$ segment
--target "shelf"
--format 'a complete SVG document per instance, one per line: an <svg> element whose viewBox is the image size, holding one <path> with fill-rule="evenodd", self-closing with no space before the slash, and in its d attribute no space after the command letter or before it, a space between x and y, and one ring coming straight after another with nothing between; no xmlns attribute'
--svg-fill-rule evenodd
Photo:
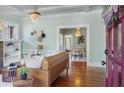
<svg viewBox="0 0 124 93"><path fill-rule="evenodd" d="M17 51L6 51L10 53L17 52L21 52L19 50Z"/></svg>
<svg viewBox="0 0 124 93"><path fill-rule="evenodd" d="M9 65L10 63L14 63L19 61L20 59L21 61L21 42L17 41L13 41L13 42L12 41L9 42L5 42L5 56L6 54L9 55L5 57L4 55L4 57L5 65ZM11 43L12 42L13 44L13 45L6 46L10 43ZM20 50L15 50L18 49Z"/></svg>
<svg viewBox="0 0 124 93"><path fill-rule="evenodd" d="M7 66L11 63L16 63L21 62L21 59L17 59L19 60L8 60L10 61L6 60L6 63L5 61L4 66Z"/></svg>
<svg viewBox="0 0 124 93"><path fill-rule="evenodd" d="M19 24L13 23L6 21L4 21L2 22L3 26L2 24L3 28L3 31L0 32L0 36L1 36L0 40L3 41L3 55L2 59L3 57L3 63L5 67L6 63L8 66L10 62L11 64L12 61L16 62L20 60L21 58L21 44L22 40L21 42L20 37ZM8 44L11 43L12 42L12 44ZM17 49L19 50L16 50Z"/></svg>
<svg viewBox="0 0 124 93"><path fill-rule="evenodd" d="M4 58L8 58L20 56L21 58L21 55L15 55L11 56L8 56Z"/></svg>

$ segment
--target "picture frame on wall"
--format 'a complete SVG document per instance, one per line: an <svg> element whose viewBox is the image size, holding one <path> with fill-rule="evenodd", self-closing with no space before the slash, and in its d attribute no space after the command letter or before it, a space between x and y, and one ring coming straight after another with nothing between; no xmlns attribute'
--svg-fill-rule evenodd
<svg viewBox="0 0 124 93"><path fill-rule="evenodd" d="M83 43L85 43L85 36L84 35L80 35L82 36L78 37L78 44Z"/></svg>

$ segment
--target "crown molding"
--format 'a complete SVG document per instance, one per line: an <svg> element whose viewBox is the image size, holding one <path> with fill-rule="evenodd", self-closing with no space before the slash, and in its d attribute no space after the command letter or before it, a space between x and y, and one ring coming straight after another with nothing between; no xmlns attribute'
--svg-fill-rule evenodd
<svg viewBox="0 0 124 93"><path fill-rule="evenodd" d="M7 15L1 15L0 13L0 20L4 20L11 19L9 20L13 19L11 20L17 20L21 21L22 19L19 17Z"/></svg>
<svg viewBox="0 0 124 93"><path fill-rule="evenodd" d="M38 10L41 14L42 16L40 16L44 19L45 18L58 17L67 16L74 15L72 16L76 15L80 15L88 13L86 12L96 11L94 10L98 10L101 8L97 8L100 6L96 6L80 5L62 5L58 6L52 6L48 7L38 8ZM24 11L12 6L8 5L0 7L0 9L4 11L6 6L6 9L9 9L9 12L5 12L7 13L0 12L0 16L11 18L17 20L28 20L30 17L30 15L28 15L32 10L33 9L24 10ZM66 9L70 9L70 11L71 12L65 11ZM64 12L59 12L58 11L62 11L64 10ZM76 9L75 11L71 11L75 9ZM57 12L56 14L55 12L56 10ZM43 15L42 14L43 12Z"/></svg>
<svg viewBox="0 0 124 93"><path fill-rule="evenodd" d="M67 9L80 8L84 8L89 6L84 5L86 6L82 5L59 5L61 6L56 6L48 7L38 8L39 13L40 12L48 11L52 11L55 10L53 11L57 10L65 9L69 8ZM31 13L32 9L27 9L29 10L25 10L25 12L29 13L30 11Z"/></svg>
<svg viewBox="0 0 124 93"><path fill-rule="evenodd" d="M79 12L67 13L57 14L45 15L41 16L41 20L50 18L54 18L65 17L72 16L83 15L87 15L87 14L92 12L96 12L100 11L101 13L102 9L98 9L93 11L87 12L85 11ZM27 20L27 21L30 20L30 16L26 17L25 17L21 19L22 21Z"/></svg>

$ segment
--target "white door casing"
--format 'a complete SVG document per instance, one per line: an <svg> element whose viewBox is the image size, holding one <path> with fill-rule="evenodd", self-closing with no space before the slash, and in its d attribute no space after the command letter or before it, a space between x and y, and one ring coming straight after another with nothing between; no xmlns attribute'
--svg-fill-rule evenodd
<svg viewBox="0 0 124 93"><path fill-rule="evenodd" d="M86 41L87 45L87 59L86 60L88 65L88 62L90 62L89 58L90 60L90 34L89 30L90 30L89 24L77 24L75 25L62 25L57 27L57 42L56 49L59 50L59 40L60 42L59 38L60 32L61 29L74 28L80 27L81 28L86 28L87 34L86 39L87 43Z"/></svg>

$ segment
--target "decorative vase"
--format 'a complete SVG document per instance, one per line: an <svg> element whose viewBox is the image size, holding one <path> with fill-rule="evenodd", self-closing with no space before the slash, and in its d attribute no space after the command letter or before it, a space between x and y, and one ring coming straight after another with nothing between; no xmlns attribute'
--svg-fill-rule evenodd
<svg viewBox="0 0 124 93"><path fill-rule="evenodd" d="M40 55L41 55L41 51L43 48L43 44L41 43L40 42L37 46L37 54Z"/></svg>
<svg viewBox="0 0 124 93"><path fill-rule="evenodd" d="M9 66L11 67L16 65L14 63L10 63Z"/></svg>
<svg viewBox="0 0 124 93"><path fill-rule="evenodd" d="M21 74L21 80L26 80L27 78L27 74L25 73L26 74Z"/></svg>

